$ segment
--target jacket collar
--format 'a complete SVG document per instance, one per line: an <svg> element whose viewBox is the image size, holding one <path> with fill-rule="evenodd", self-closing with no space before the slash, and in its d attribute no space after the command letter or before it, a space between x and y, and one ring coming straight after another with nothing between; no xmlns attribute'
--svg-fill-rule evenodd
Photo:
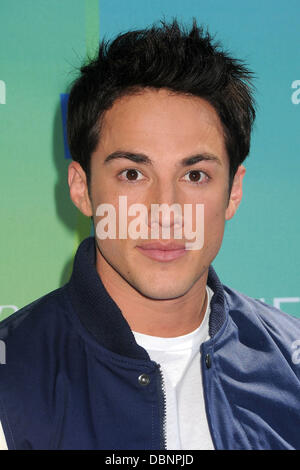
<svg viewBox="0 0 300 470"><path fill-rule="evenodd" d="M125 356L137 359L149 359L147 352L136 343L134 336L128 324L117 305L107 292L97 272L95 263L96 257L96 249L94 237L89 237L82 242L79 247L75 256L72 275L67 286L72 304L82 323L103 347L116 353ZM209 333L211 337L214 337L224 323L226 316L224 293L223 287L212 266L209 267L207 284L213 290L214 294L211 300L211 310L209 322Z"/></svg>

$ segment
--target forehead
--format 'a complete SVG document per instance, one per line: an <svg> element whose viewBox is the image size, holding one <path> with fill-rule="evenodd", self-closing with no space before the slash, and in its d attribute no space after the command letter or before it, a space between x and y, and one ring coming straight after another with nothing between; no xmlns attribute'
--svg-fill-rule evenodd
<svg viewBox="0 0 300 470"><path fill-rule="evenodd" d="M138 151L148 153L152 156L165 154L180 158L197 151L214 153L222 159L226 159L226 151L223 127L217 113L211 104L202 98L175 93L165 89L145 89L136 94L126 95L116 100L111 108L105 112L102 123L99 147L106 153L117 149L121 150Z"/></svg>

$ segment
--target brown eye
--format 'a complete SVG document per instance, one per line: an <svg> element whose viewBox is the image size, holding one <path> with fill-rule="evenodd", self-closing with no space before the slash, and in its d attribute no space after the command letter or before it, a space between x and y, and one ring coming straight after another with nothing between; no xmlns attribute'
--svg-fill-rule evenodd
<svg viewBox="0 0 300 470"><path fill-rule="evenodd" d="M196 185L202 185L208 183L211 178L210 176L203 171L199 170L191 170L184 175L183 179L188 182L190 183L194 183Z"/></svg>
<svg viewBox="0 0 300 470"><path fill-rule="evenodd" d="M189 174L190 180L193 182L198 182L200 179L200 172L198 171L191 171Z"/></svg>
<svg viewBox="0 0 300 470"><path fill-rule="evenodd" d="M192 170L185 174L184 176L184 180L191 183L199 184L204 184L205 182L204 180L206 176L207 181L209 178L207 174L202 171L198 170Z"/></svg>
<svg viewBox="0 0 300 470"><path fill-rule="evenodd" d="M134 182L143 179L142 173L138 170L134 169L125 169L119 174L119 178L128 182L130 181Z"/></svg>
<svg viewBox="0 0 300 470"><path fill-rule="evenodd" d="M132 169L126 171L126 176L128 180L136 180L136 179L138 176L138 174L136 170Z"/></svg>

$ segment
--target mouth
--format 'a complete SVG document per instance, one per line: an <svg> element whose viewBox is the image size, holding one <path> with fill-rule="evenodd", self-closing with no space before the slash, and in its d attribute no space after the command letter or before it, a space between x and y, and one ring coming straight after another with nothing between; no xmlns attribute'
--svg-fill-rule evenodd
<svg viewBox="0 0 300 470"><path fill-rule="evenodd" d="M157 261L163 262L167 262L175 260L185 255L186 251L184 244L174 243L175 242L163 243L155 242L153 243L147 243L136 247L142 254L148 257Z"/></svg>

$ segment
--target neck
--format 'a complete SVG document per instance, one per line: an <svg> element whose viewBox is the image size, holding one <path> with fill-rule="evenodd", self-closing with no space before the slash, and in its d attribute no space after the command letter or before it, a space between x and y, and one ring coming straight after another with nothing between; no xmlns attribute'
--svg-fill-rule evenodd
<svg viewBox="0 0 300 470"><path fill-rule="evenodd" d="M194 284L188 292L181 296L173 299L159 300L149 298L143 295L133 287L106 261L98 250L96 250L97 254L96 265L96 269L107 292L119 307L122 312L132 331L154 336L163 337L172 337L181 336L189 333L199 327L205 315L207 304L206 286L208 273L208 268L205 272Z"/></svg>

